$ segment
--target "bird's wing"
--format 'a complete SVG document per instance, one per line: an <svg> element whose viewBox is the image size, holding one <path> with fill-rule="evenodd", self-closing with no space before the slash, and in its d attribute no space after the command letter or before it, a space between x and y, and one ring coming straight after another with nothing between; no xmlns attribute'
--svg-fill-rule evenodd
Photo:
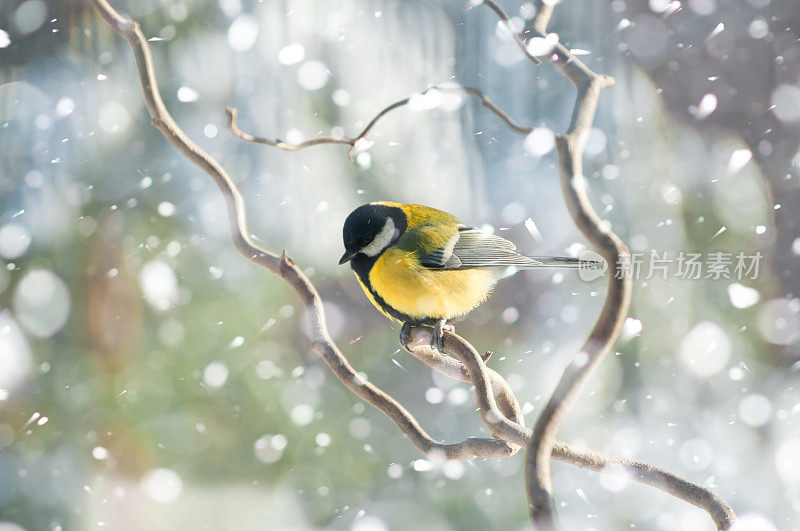
<svg viewBox="0 0 800 531"><path fill-rule="evenodd" d="M459 239L459 225L457 221L446 220L427 224L408 229L401 237L395 245L406 252L413 252L417 254L423 266L433 268L441 269L447 264L453 268L459 267L457 263L453 260L453 248Z"/></svg>
<svg viewBox="0 0 800 531"><path fill-rule="evenodd" d="M420 261L423 266L434 269L457 269L461 267L462 263L459 257L454 254L454 248L460 240L460 236L458 232L454 232L443 246L437 248L431 252L424 255L420 256Z"/></svg>
<svg viewBox="0 0 800 531"><path fill-rule="evenodd" d="M534 267L542 263L518 253L514 244L504 238L469 227L460 226L445 244L420 257L420 261L424 266L434 269L467 269L483 267L505 267L509 266L526 267Z"/></svg>

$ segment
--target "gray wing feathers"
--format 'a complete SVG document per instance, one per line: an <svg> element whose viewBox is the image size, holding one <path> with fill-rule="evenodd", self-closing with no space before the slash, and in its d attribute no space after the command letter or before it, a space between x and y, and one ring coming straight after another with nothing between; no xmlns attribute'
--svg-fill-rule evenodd
<svg viewBox="0 0 800 531"><path fill-rule="evenodd" d="M453 250L453 254L461 260L461 268L490 267L505 267L509 266L526 267L534 267L541 263L518 253L513 243L499 236L488 234L476 229L465 228L459 231L460 237Z"/></svg>
<svg viewBox="0 0 800 531"><path fill-rule="evenodd" d="M519 268L565 268L598 269L603 266L601 262L590 261L564 257L530 257L519 254L513 243L501 237L468 227L460 227L457 233L449 240L447 244L431 253L420 258L422 265L429 268L447 270L469 269L484 267L495 267L502 268L511 266Z"/></svg>
<svg viewBox="0 0 800 531"><path fill-rule="evenodd" d="M437 269L467 269L481 267L505 267L509 266L526 267L535 267L541 264L539 261L520 255L513 243L499 236L488 234L476 229L467 227L460 227L458 232L449 240L447 245L421 258L421 262L424 266Z"/></svg>

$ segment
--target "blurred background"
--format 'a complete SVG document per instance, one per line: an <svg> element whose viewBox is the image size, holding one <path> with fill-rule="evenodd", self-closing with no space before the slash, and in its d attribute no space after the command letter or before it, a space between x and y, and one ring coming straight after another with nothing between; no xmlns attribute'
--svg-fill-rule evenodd
<svg viewBox="0 0 800 531"><path fill-rule="evenodd" d="M224 205L216 185L151 128L128 45L80 1L5 0L0 9L0 530L23 529L528 529L521 454L505 460L442 463L426 460L386 418L346 390L309 349L300 301L285 283L238 256L229 238ZM617 454L639 458L711 488L731 502L747 530L800 529L800 267L800 46L800 7L795 0L562 1L549 28L591 68L615 76L618 86L604 92L586 150L585 172L594 206L643 261L623 334L568 419L560 438ZM370 306L348 268L339 266L342 220L360 203L382 199L420 203L451 211L467 223L496 230L530 254L577 255L585 246L561 199L552 137L568 126L575 89L548 64L535 67L525 59L490 10L467 0L139 0L117 0L114 6L137 17L149 39L164 100L181 127L225 166L247 199L251 232L270 250L286 249L314 280L326 303L332 335L358 370L402 402L435 438L450 442L488 432L477 417L471 387L444 379L398 349L397 328ZM507 377L531 424L597 317L605 294L604 280L584 282L572 274L531 271L501 282L491 299L456 326L478 348L496 352L489 365ZM714 529L706 513L650 487L554 463L555 495L564 529ZM516 120L537 129L528 138L514 134L474 100L449 93L419 99L385 117L369 137L376 144L350 164L344 146L319 146L293 154L239 141L226 132L224 106L237 106L244 131L296 142L322 134L355 135L383 106L442 82L480 88ZM731 256L726 275L680 275L680 253ZM518 29L533 12L531 4L501 1ZM762 257L757 272L735 273L738 254ZM670 262L667 272L648 275L653 251Z"/></svg>

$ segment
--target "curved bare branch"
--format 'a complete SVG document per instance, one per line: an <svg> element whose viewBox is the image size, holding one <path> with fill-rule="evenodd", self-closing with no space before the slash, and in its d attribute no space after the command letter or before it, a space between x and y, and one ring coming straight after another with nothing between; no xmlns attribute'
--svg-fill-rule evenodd
<svg viewBox="0 0 800 531"><path fill-rule="evenodd" d="M238 109L231 107L226 107L227 124L229 129L234 136L244 141L263 144L287 151L297 151L314 145L323 144L335 144L352 145L355 143L355 139L340 137L326 136L318 137L296 144L287 143L280 139L276 138L258 137L241 131L238 126Z"/></svg>
<svg viewBox="0 0 800 531"><path fill-rule="evenodd" d="M593 370L604 358L615 342L628 311L632 286L630 277L625 269L629 252L624 243L596 213L588 197L582 170L582 156L586 138L593 121L601 90L615 85L613 78L595 73L558 42L546 56L546 60L552 64L576 86L577 96L570 125L566 133L557 137L557 145L562 191L573 220L584 235L612 266L617 265L624 270L609 275L607 296L600 314L588 338L567 368L536 423L526 456L526 482L531 520L535 528L548 530L556 528L556 513L553 506L550 461L557 434ZM546 37L546 29L554 8L541 1L536 2L537 13L526 25L522 35L526 39Z"/></svg>
<svg viewBox="0 0 800 531"><path fill-rule="evenodd" d="M476 398L483 421L494 435L520 446L529 447L533 436L533 431L525 427L521 416L509 416L507 401L511 400L517 408L516 401L506 381L495 371L486 367L485 362L474 348L465 339L446 331L443 340L444 351L455 357L458 361L430 347L432 337L430 329L422 327L414 327L402 344L416 357L443 374L455 379L475 384ZM652 486L706 511L719 529L728 529L736 519L733 509L724 499L711 490L644 462L603 453L592 449L579 447L562 441L554 441L551 457L557 460L601 473L623 473L635 481Z"/></svg>
<svg viewBox="0 0 800 531"><path fill-rule="evenodd" d="M483 4L493 10L500 20L504 27L508 32L522 52L534 65L541 65L541 60L535 56L528 50L527 43L520 36L513 27L509 18L502 8L492 0L483 0Z"/></svg>
<svg viewBox="0 0 800 531"><path fill-rule="evenodd" d="M244 141L266 145L287 151L295 151L322 144L330 144L349 145L348 157L351 161L355 158L358 142L366 138L368 134L384 116L393 110L406 105L411 101L412 97L406 97L383 108L374 116L363 130L354 137L346 137L328 136L316 137L297 144L291 144L277 138L255 136L244 132L238 127L238 110L233 107L226 107L226 113L228 128L234 136ZM419 94L423 96L434 91L447 92L463 92L478 99L482 105L493 113L508 127L513 131L522 134L527 134L531 132L531 128L519 124L504 112L484 93L478 89L470 87L454 85L433 85Z"/></svg>

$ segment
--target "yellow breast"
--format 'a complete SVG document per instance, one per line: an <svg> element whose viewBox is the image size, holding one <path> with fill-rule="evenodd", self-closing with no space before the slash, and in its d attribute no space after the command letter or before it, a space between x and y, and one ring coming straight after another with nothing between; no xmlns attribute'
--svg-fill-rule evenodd
<svg viewBox="0 0 800 531"><path fill-rule="evenodd" d="M491 269L434 270L420 266L413 253L390 247L379 257L369 273L369 279L373 289L392 308L414 319L434 318L439 319L448 319L465 314L485 300L489 295L497 278ZM374 298L367 293L371 301L380 309Z"/></svg>

